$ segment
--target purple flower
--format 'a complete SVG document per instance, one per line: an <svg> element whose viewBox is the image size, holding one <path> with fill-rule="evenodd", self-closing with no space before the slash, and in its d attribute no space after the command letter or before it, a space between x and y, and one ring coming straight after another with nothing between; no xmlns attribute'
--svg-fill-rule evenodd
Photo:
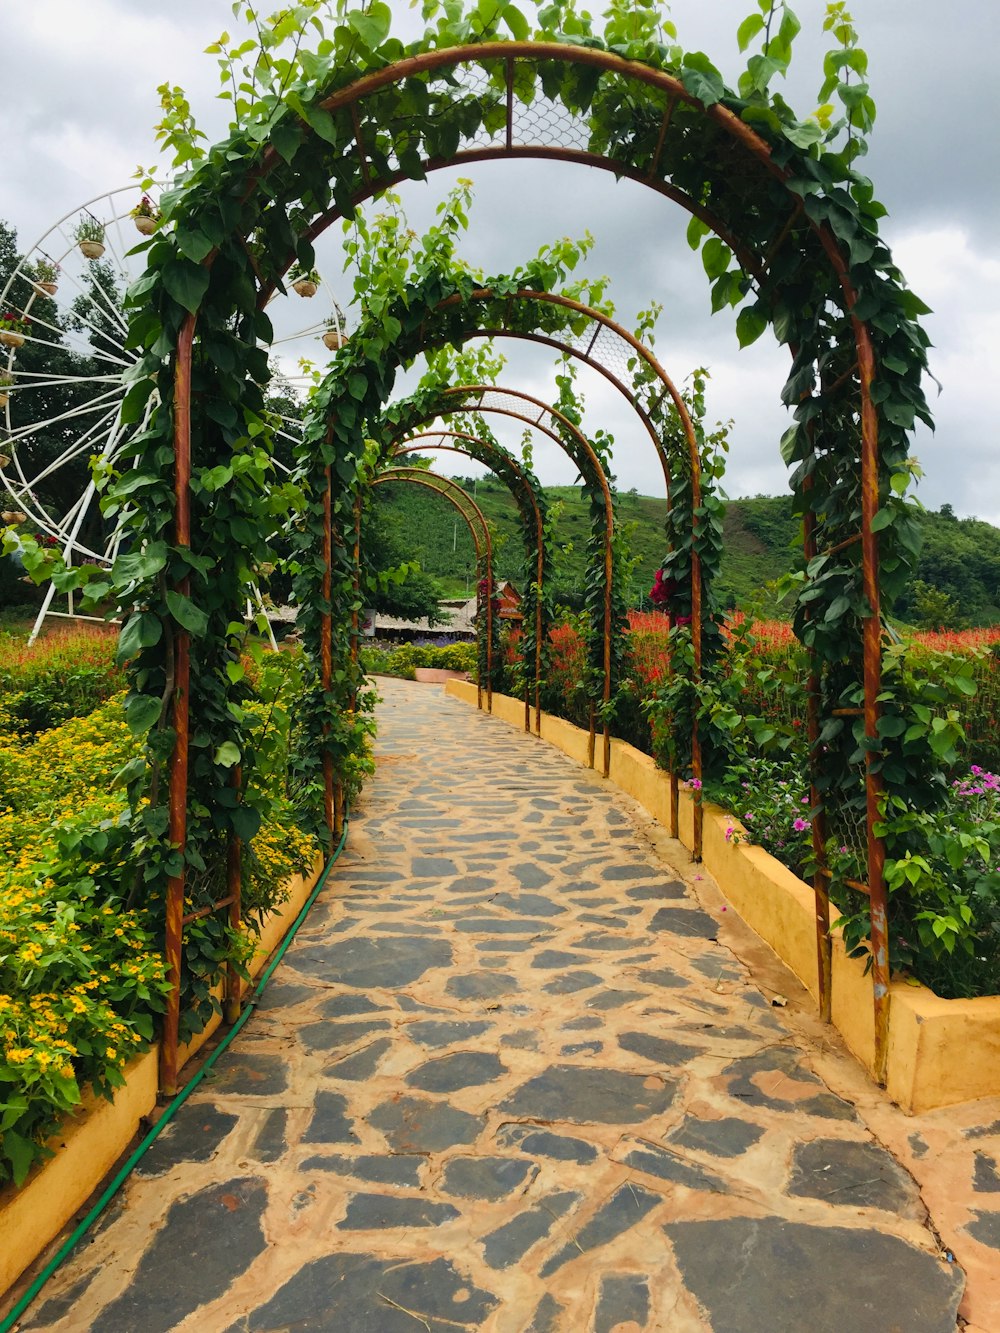
<svg viewBox="0 0 1000 1333"><path fill-rule="evenodd" d="M796 818L793 824L794 831L801 832L807 830L810 826L809 822L800 818Z"/></svg>
<svg viewBox="0 0 1000 1333"><path fill-rule="evenodd" d="M689 781L689 787L695 790L700 790L702 787L702 781L696 778L694 778Z"/></svg>

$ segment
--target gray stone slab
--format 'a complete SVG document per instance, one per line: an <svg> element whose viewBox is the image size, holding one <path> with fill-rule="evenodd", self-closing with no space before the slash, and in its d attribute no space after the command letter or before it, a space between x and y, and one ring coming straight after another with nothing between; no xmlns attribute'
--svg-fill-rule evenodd
<svg viewBox="0 0 1000 1333"><path fill-rule="evenodd" d="M135 1168L139 1176L156 1176L164 1173L180 1162L202 1162L210 1159L240 1119L237 1115L223 1112L213 1105L197 1102L188 1102L179 1113L161 1132Z"/></svg>
<svg viewBox="0 0 1000 1333"><path fill-rule="evenodd" d="M301 1171L319 1170L378 1183L416 1187L421 1185L420 1172L428 1159L423 1155L396 1153L384 1155L374 1154L315 1156L303 1161Z"/></svg>
<svg viewBox="0 0 1000 1333"><path fill-rule="evenodd" d="M996 1160L984 1152L978 1150L975 1154L974 1177L973 1188L978 1192L1000 1192L1000 1173L998 1173Z"/></svg>
<svg viewBox="0 0 1000 1333"><path fill-rule="evenodd" d="M648 880L661 881L664 877L663 867L632 863L620 865L609 865L604 867L601 873L602 879L606 881L623 882L630 882Z"/></svg>
<svg viewBox="0 0 1000 1333"><path fill-rule="evenodd" d="M598 974L585 970L569 971L545 984L543 990L549 994L571 994L601 984L604 978Z"/></svg>
<svg viewBox="0 0 1000 1333"><path fill-rule="evenodd" d="M374 1002L367 996L355 993L345 993L328 998L316 1007L316 1013L323 1018L341 1018L358 1015L374 1013L385 1007Z"/></svg>
<svg viewBox="0 0 1000 1333"><path fill-rule="evenodd" d="M571 1056L583 1053L596 1054L600 1052L603 1048L603 1043L597 1039L589 1042L581 1042L568 1044L561 1047L558 1053L563 1056Z"/></svg>
<svg viewBox="0 0 1000 1333"><path fill-rule="evenodd" d="M155 1232L140 1259L132 1280L124 1292L104 1308L89 1326L89 1333L168 1333L200 1306L220 1297L267 1247L261 1220L267 1204L266 1184L260 1179L245 1177L218 1182L170 1205L160 1230Z"/></svg>
<svg viewBox="0 0 1000 1333"><path fill-rule="evenodd" d="M892 1327L903 1333L954 1333L965 1278L957 1268L893 1236L868 1228L852 1229L790 1222L776 1217L675 1222L665 1226L684 1282L706 1311L713 1333L801 1333L806 1326L813 1333L887 1333Z"/></svg>
<svg viewBox="0 0 1000 1333"><path fill-rule="evenodd" d="M729 1193L729 1188L723 1180L697 1165L685 1160L676 1153L655 1144L636 1139L625 1139L615 1148L615 1160L647 1174L695 1190L719 1193Z"/></svg>
<svg viewBox="0 0 1000 1333"><path fill-rule="evenodd" d="M268 1302L226 1329L226 1333L329 1333L332 1329L350 1333L414 1333L420 1318L431 1333L454 1333L455 1328L479 1329L500 1303L493 1294L479 1288L445 1258L415 1264L361 1253L335 1253L305 1264Z"/></svg>
<svg viewBox="0 0 1000 1333"><path fill-rule="evenodd" d="M615 1333L624 1327L633 1326L637 1329L645 1329L650 1313L649 1288L647 1279L634 1274L608 1274L601 1280L600 1291L593 1326L593 1333Z"/></svg>
<svg viewBox="0 0 1000 1333"><path fill-rule="evenodd" d="M546 1279L568 1263L593 1249L602 1247L640 1223L647 1214L663 1202L663 1197L631 1182L617 1189L610 1198L572 1238L569 1242L547 1260L540 1270L540 1276Z"/></svg>
<svg viewBox="0 0 1000 1333"><path fill-rule="evenodd" d="M497 1133L497 1141L503 1146L517 1147L524 1152L561 1161L570 1161L585 1165L596 1160L598 1153L594 1145L580 1139L527 1125L515 1123L502 1124Z"/></svg>
<svg viewBox="0 0 1000 1333"><path fill-rule="evenodd" d="M727 1117L717 1120L702 1120L687 1116L680 1126L670 1136L670 1141L683 1147L703 1151L718 1157L729 1158L741 1155L757 1142L765 1132L761 1126L733 1117Z"/></svg>
<svg viewBox="0 0 1000 1333"><path fill-rule="evenodd" d="M405 1030L408 1038L424 1046L439 1047L450 1045L481 1035L490 1029L493 1025L486 1021L451 1021L420 1020L406 1024Z"/></svg>
<svg viewBox="0 0 1000 1333"><path fill-rule="evenodd" d="M287 1064L282 1056L255 1051L237 1052L231 1048L212 1069L209 1078L209 1086L218 1093L241 1096L256 1095L277 1097L287 1089L288 1077Z"/></svg>
<svg viewBox="0 0 1000 1333"><path fill-rule="evenodd" d="M694 1047L646 1033L636 1032L626 1032L619 1035L618 1042L623 1049L639 1055L662 1067L676 1069L701 1053Z"/></svg>
<svg viewBox="0 0 1000 1333"><path fill-rule="evenodd" d="M484 1000L491 1000L518 990L518 982L514 976L498 972L477 972L471 974L452 976L445 986L446 993L459 999Z"/></svg>
<svg viewBox="0 0 1000 1333"><path fill-rule="evenodd" d="M638 999L649 998L646 992L631 990L609 989L587 999L586 1008L605 1011L617 1009Z"/></svg>
<svg viewBox="0 0 1000 1333"><path fill-rule="evenodd" d="M553 1227L582 1197L574 1191L563 1191L550 1194L503 1225L482 1238L485 1262L492 1268L498 1270L508 1268L521 1260L531 1248L550 1232Z"/></svg>
<svg viewBox="0 0 1000 1333"><path fill-rule="evenodd" d="M684 884L676 880L664 880L653 883L643 884L626 890L626 896L636 902L683 899L687 897L687 890Z"/></svg>
<svg viewBox="0 0 1000 1333"><path fill-rule="evenodd" d="M665 907L658 910L650 922L648 929L659 932L668 932L679 936L715 940L718 936L718 923L710 916L699 909L684 907Z"/></svg>
<svg viewBox="0 0 1000 1333"><path fill-rule="evenodd" d="M507 1072L507 1068L495 1054L485 1052L468 1051L453 1053L427 1062L411 1072L405 1079L407 1085L425 1091L445 1093L493 1082Z"/></svg>
<svg viewBox="0 0 1000 1333"><path fill-rule="evenodd" d="M523 889L539 889L550 883L552 879L552 875L541 867L529 862L511 865L510 870Z"/></svg>
<svg viewBox="0 0 1000 1333"><path fill-rule="evenodd" d="M362 936L320 945L310 945L293 950L291 960L296 970L366 991L372 988L406 987L433 969L448 966L452 961L452 949L446 940L417 937L390 937L373 939Z"/></svg>
<svg viewBox="0 0 1000 1333"><path fill-rule="evenodd" d="M444 1194L490 1202L506 1197L516 1191L524 1191L538 1173L538 1166L526 1158L488 1157L454 1158L446 1164L440 1189Z"/></svg>
<svg viewBox="0 0 1000 1333"><path fill-rule="evenodd" d="M493 916L480 916L460 919L454 922L454 928L464 933L494 935L551 933L551 924L548 920L535 918L528 919Z"/></svg>
<svg viewBox="0 0 1000 1333"><path fill-rule="evenodd" d="M440 1152L450 1147L472 1143L484 1127L482 1118L438 1102L412 1097L399 1097L378 1105L368 1118L369 1123L381 1132L395 1151L414 1153Z"/></svg>
<svg viewBox="0 0 1000 1333"><path fill-rule="evenodd" d="M776 1046L756 1054L736 1059L721 1072L728 1081L728 1094L745 1105L763 1106L797 1115L805 1114L835 1120L858 1120L852 1106L826 1090L822 1082L800 1062L797 1051L789 1046ZM817 1089L815 1096L803 1096L802 1084ZM786 1079L799 1086L786 1089L786 1095L782 1095Z"/></svg>
<svg viewBox="0 0 1000 1333"><path fill-rule="evenodd" d="M360 1193L350 1198L344 1218L337 1225L340 1230L380 1230L394 1228L416 1228L437 1226L458 1218L460 1214L452 1205L434 1202L425 1198L371 1193Z"/></svg>
<svg viewBox="0 0 1000 1333"><path fill-rule="evenodd" d="M635 947L638 942L632 935L613 934L606 931L595 931L587 934L576 942L578 947L601 952L613 952L629 950Z"/></svg>
<svg viewBox="0 0 1000 1333"><path fill-rule="evenodd" d="M273 1109L261 1113L262 1123L254 1139L253 1148L253 1157L261 1163L272 1163L279 1160L288 1149L287 1129L288 1115L286 1109Z"/></svg>
<svg viewBox="0 0 1000 1333"><path fill-rule="evenodd" d="M594 961L586 955L564 950L546 949L539 952L531 963L532 968L544 970L564 969Z"/></svg>
<svg viewBox="0 0 1000 1333"><path fill-rule="evenodd" d="M380 1038L353 1054L342 1058L325 1062L323 1068L325 1074L334 1080L355 1081L362 1081L373 1075L382 1057L393 1045L390 1038Z"/></svg>
<svg viewBox="0 0 1000 1333"><path fill-rule="evenodd" d="M531 1323L524 1333L560 1333L560 1320L563 1313L563 1308L549 1292L542 1298L536 1309Z"/></svg>
<svg viewBox="0 0 1000 1333"><path fill-rule="evenodd" d="M314 1102L314 1111L302 1141L306 1143L355 1143L359 1141L353 1130L353 1122L347 1113L348 1107L347 1098L337 1093L322 1091L316 1094Z"/></svg>
<svg viewBox="0 0 1000 1333"><path fill-rule="evenodd" d="M318 1022L302 1025L298 1030L298 1037L310 1051L338 1052L356 1044L365 1038L377 1032L388 1030L392 1025L386 1020L361 1019L353 1022L349 1021L322 1020Z"/></svg>
<svg viewBox="0 0 1000 1333"><path fill-rule="evenodd" d="M458 874L458 867L450 858L415 856L410 863L412 875L418 878L450 878Z"/></svg>
<svg viewBox="0 0 1000 1333"><path fill-rule="evenodd" d="M577 1123L635 1123L663 1113L672 1103L676 1082L657 1076L648 1077L609 1069L567 1066L554 1066L522 1085L501 1104L500 1109L510 1115L550 1122L562 1120Z"/></svg>
<svg viewBox="0 0 1000 1333"><path fill-rule="evenodd" d="M541 917L551 917L563 914L567 910L565 906L541 894L527 892L517 893L502 892L495 895L492 900L494 906L525 915Z"/></svg>
<svg viewBox="0 0 1000 1333"><path fill-rule="evenodd" d="M995 1211L975 1210L975 1214L973 1220L967 1223L965 1229L977 1240L989 1247L1000 1251L1000 1212Z"/></svg>
<svg viewBox="0 0 1000 1333"><path fill-rule="evenodd" d="M919 1193L911 1177L899 1166L888 1152L877 1144L836 1139L822 1139L795 1145L788 1191L792 1195L823 1199L848 1207L871 1207L913 1217L923 1214Z"/></svg>

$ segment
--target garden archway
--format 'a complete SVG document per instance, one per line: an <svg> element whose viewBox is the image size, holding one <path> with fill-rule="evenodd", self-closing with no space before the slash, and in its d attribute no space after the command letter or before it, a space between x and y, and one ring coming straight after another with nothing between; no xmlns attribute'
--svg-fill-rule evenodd
<svg viewBox="0 0 1000 1333"><path fill-rule="evenodd" d="M214 523L220 554L233 542L231 520L217 517L245 479L219 486L205 503L199 476L226 463L256 401L251 392L237 417L227 385L266 382L253 341L268 328L253 291L275 280L332 220L396 179L467 161L506 156L560 157L629 176L681 205L697 220L693 238L714 232L703 253L718 305L741 300L756 283L756 302L740 313L739 330L749 340L770 323L795 354L784 394L799 418L784 444L815 551L795 619L816 664L815 715L834 721L852 687L861 680L868 854L878 1049L884 1053L888 981L882 841L875 831L892 737L880 734L881 687L879 545L888 586L906 576L907 517L889 484L906 479L907 429L926 411L919 385L926 341L914 320L921 307L906 291L876 233L878 212L869 187L823 144L823 127L797 121L760 88L744 98L728 91L705 57L681 59L669 70L661 49L636 43L626 60L595 37L578 46L545 29L537 41L488 42L436 49L430 33L418 52L400 60L398 46L360 50L322 89L299 86L286 109L267 106L267 119L205 160L166 209L177 230L154 240L150 270L133 297L145 304L133 321L133 338L148 349L138 369L175 381L174 411L159 415L142 446L151 460L173 439L176 449L174 503L155 492L136 526L153 542L171 532L171 548L158 573L175 602L149 584L149 611L169 626L177 668L167 689L165 650L147 653L138 670L149 694L187 706L191 634L197 634L202 662L213 678L222 654L210 646L189 606L213 619L219 588L191 560L191 481L196 484L198 526ZM178 719L171 788L182 802L187 786L186 725ZM821 804L850 789L852 767L827 758ZM195 409L202 455L191 477L192 373L200 384ZM556 130L541 127L535 106L553 105ZM204 764L198 780L210 797L219 780ZM186 820L171 823L170 841L185 846ZM153 487L164 479L166 464L155 464ZM183 880L171 875L171 893L183 893ZM818 902L825 909L825 886L817 882ZM192 357L197 321L200 356Z"/></svg>

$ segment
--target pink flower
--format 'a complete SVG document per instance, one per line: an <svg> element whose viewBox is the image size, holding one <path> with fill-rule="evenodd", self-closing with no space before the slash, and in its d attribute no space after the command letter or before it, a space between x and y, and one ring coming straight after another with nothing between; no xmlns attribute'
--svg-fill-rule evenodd
<svg viewBox="0 0 1000 1333"><path fill-rule="evenodd" d="M689 781L689 787L695 790L700 790L702 787L702 781L698 779L694 778Z"/></svg>
<svg viewBox="0 0 1000 1333"><path fill-rule="evenodd" d="M793 829L798 832L801 832L809 829L810 825L808 821L797 817L793 824Z"/></svg>

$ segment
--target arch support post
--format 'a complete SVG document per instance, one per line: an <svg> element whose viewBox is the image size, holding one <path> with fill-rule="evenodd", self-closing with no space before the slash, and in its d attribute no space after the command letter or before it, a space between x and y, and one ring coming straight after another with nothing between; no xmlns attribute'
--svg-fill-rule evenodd
<svg viewBox="0 0 1000 1333"><path fill-rule="evenodd" d="M232 930L237 931L241 925L242 859L242 839L231 829L227 842L227 897L229 901L229 924ZM227 965L224 1001L224 1021L231 1026L238 1021L241 1008L241 978L234 962L230 960ZM242 786L242 765L236 765L232 770L231 783L237 794L238 804Z"/></svg>
<svg viewBox="0 0 1000 1333"><path fill-rule="evenodd" d="M874 1074L880 1085L885 1083L889 1032L890 980L884 840L875 833L884 789L883 779L875 764L878 758L882 643L877 532L872 527L879 505L878 454L878 421L871 394L874 377L874 355L867 328L855 319L861 394L862 572L864 594L869 610L863 626L863 661L868 883L870 908L874 1025Z"/></svg>
<svg viewBox="0 0 1000 1333"><path fill-rule="evenodd" d="M169 987L164 1018L159 1077L161 1094L174 1096L177 1086L186 853L190 710L190 634L179 625L167 629L172 638L173 674L171 697L171 717L175 738L169 765L168 830L169 841L179 859L177 872L168 877L166 889L164 950ZM179 551L191 548L191 376L195 316L187 315L178 338L174 378L174 541ZM186 575L176 589L183 597L190 595L189 579Z"/></svg>
<svg viewBox="0 0 1000 1333"><path fill-rule="evenodd" d="M324 609L321 616L321 685L324 696L329 696L332 689L332 557L333 549L332 526L332 468L327 464L324 474L324 519L322 549L323 573L322 587L324 603ZM336 805L332 755L325 747L323 755L324 799L325 818L332 846L336 836ZM325 722L323 730L324 737L329 735L329 724ZM332 441L332 427L328 435L328 443Z"/></svg>

